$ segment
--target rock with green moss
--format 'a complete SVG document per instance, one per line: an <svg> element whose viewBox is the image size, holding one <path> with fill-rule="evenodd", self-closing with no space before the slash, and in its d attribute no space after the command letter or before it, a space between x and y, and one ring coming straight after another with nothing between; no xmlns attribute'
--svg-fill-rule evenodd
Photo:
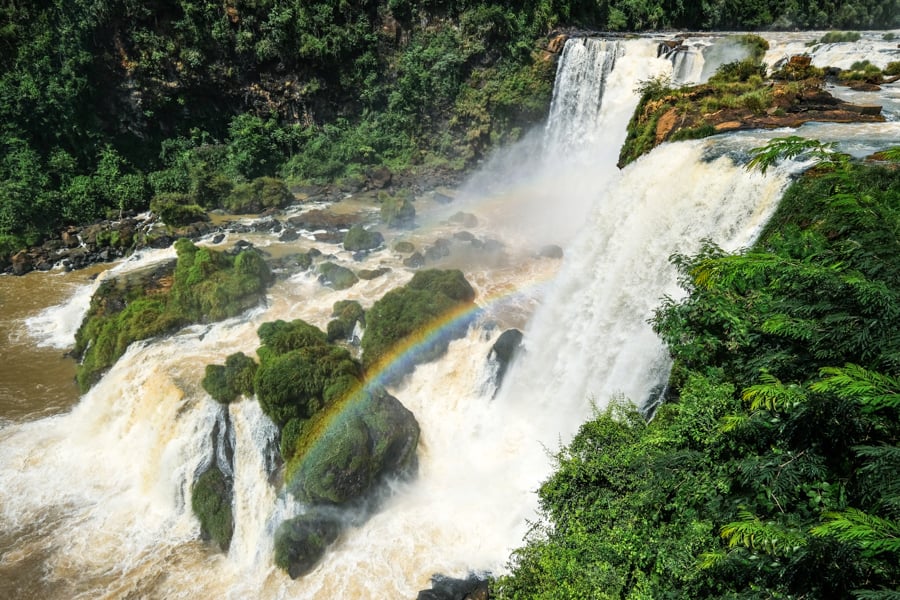
<svg viewBox="0 0 900 600"><path fill-rule="evenodd" d="M201 383L204 389L218 402L228 404L242 395L252 395L254 391L253 382L257 366L253 359L240 352L227 356L225 365L210 364L206 366L204 378Z"/></svg>
<svg viewBox="0 0 900 600"><path fill-rule="evenodd" d="M352 396L319 413L305 427L297 446L295 457L289 462L286 477L287 490L302 502L313 504L345 505L363 498L388 477L405 477L413 474L417 465L416 450L419 434L419 427L414 415L384 389L376 387L369 389L361 389Z"/></svg>
<svg viewBox="0 0 900 600"><path fill-rule="evenodd" d="M475 292L459 270L430 270L417 272L407 285L390 291L377 301L367 313L367 328L361 343L363 364L367 369L378 368L387 380L394 380L411 371L415 364L435 359L445 352L451 340L464 335L474 311L467 310L472 308ZM402 347L413 349L387 364L383 363Z"/></svg>
<svg viewBox="0 0 900 600"><path fill-rule="evenodd" d="M274 563L284 570L294 579L310 572L324 554L328 547L338 536L342 528L342 520L338 511L325 507L315 507L301 515L282 522L276 531L274 538Z"/></svg>
<svg viewBox="0 0 900 600"><path fill-rule="evenodd" d="M281 208L291 203L294 199L285 183L280 179L269 177L259 177L248 183L241 184L233 188L223 201L223 207L228 211L235 214L254 214L270 208Z"/></svg>
<svg viewBox="0 0 900 600"><path fill-rule="evenodd" d="M222 472L217 467L213 465L199 476L193 486L191 494L191 506L201 525L201 536L205 539L211 540L224 551L228 550L233 535L234 527L232 508L232 491L230 483Z"/></svg>
<svg viewBox="0 0 900 600"><path fill-rule="evenodd" d="M381 221L391 228L408 228L413 227L416 213L415 208L409 198L405 197L391 196L384 198L380 211Z"/></svg>
<svg viewBox="0 0 900 600"><path fill-rule="evenodd" d="M346 234L343 241L343 246L345 250L353 252L369 251L374 249L384 243L384 237L380 232L366 230L361 224L356 224L351 227Z"/></svg>
<svg viewBox="0 0 900 600"><path fill-rule="evenodd" d="M342 300L334 303L332 315L333 320L328 323L327 330L327 335L328 341L332 342L342 340L349 340L353 334L357 323L365 325L365 312L359 302L352 300Z"/></svg>
<svg viewBox="0 0 900 600"><path fill-rule="evenodd" d="M190 195L178 193L163 193L154 197L150 204L150 210L157 215L166 225L174 227L183 226L198 221L207 221L209 218L204 208L194 203Z"/></svg>
<svg viewBox="0 0 900 600"><path fill-rule="evenodd" d="M90 308L77 333L73 355L81 360L77 376L82 391L86 391L125 351L132 342L170 333L189 323L206 322L232 317L264 300L266 287L271 282L271 274L258 252L251 248L232 255L198 247L185 238L176 243L177 261L157 266L105 282L95 292Z"/></svg>
<svg viewBox="0 0 900 600"><path fill-rule="evenodd" d="M353 286L359 281L358 277L349 269L331 262L324 262L319 266L320 280L323 284L336 290L343 290Z"/></svg>

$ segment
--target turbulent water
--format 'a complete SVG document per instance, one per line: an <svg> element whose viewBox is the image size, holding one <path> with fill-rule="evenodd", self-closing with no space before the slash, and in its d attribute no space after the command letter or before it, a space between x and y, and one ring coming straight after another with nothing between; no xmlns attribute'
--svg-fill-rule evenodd
<svg viewBox="0 0 900 600"><path fill-rule="evenodd" d="M512 548L520 544L536 505L535 488L553 466L547 453L569 438L591 411L619 393L643 404L666 379L669 361L646 321L662 296L679 294L668 258L674 252L693 252L706 237L730 250L749 244L775 206L789 176L790 164L763 177L736 164L773 133L741 134L662 146L620 172L614 167L641 80L678 70L671 57L657 58L656 40L571 40L564 49L547 128L501 154L459 192L449 208L417 199L420 228L404 236L421 247L458 229L445 220L449 213L464 209L479 216L472 233L504 242L504 253L487 256L457 248L440 266L462 268L476 289L484 314L441 360L423 365L390 391L413 411L422 428L417 480L392 486L379 512L345 532L312 574L294 582L272 565L272 536L277 523L299 510L267 477L268 449L278 433L253 400L229 406L233 426L236 532L228 556L214 553L198 541L199 525L190 512L190 486L196 473L214 459L212 433L226 416L198 385L205 366L239 350L252 355L259 342L255 330L265 321L301 318L325 328L334 301L350 297L367 306L412 276L393 252L381 249L353 267L390 266L389 274L338 293L322 286L312 274L298 274L275 284L265 306L223 323L189 328L172 337L133 344L110 372L70 410L52 416L3 414L0 419L0 597L45 598L195 597L334 598L413 598L435 572L461 577L471 570L500 572ZM69 301L17 318L17 337L30 336L32 345L68 346L95 283L79 283ZM495 398L487 356L494 340L508 326L525 327L525 351ZM816 126L815 137L850 141L848 149L860 154L900 140L898 122L873 126ZM713 38L696 41L697 55L676 77L702 79L705 65L725 60L728 52L702 52L718 43ZM535 255L548 242L564 248L563 263ZM775 39L770 54L792 52L804 39ZM122 272L162 256L153 252L115 267ZM253 242L275 253L283 244L259 235ZM349 264L354 259L335 245L326 250ZM850 45L841 61L872 48ZM39 407L43 391L34 387L32 405Z"/></svg>

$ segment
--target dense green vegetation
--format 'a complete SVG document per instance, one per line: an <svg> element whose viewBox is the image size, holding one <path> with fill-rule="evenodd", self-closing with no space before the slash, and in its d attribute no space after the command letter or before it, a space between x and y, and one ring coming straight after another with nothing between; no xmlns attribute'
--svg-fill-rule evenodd
<svg viewBox="0 0 900 600"><path fill-rule="evenodd" d="M688 298L664 302L653 322L675 358L670 397L649 423L625 400L616 400L583 426L572 442L557 454L558 469L539 489L544 519L534 526L526 545L512 557L513 574L494 583L499 598L895 598L900 579L900 418L900 173L897 149L879 156L888 166L855 163L816 144L792 137L759 150L752 164L765 168L783 154L811 153L822 161L792 185L756 246L740 254L727 254L710 245L696 256L675 256Z"/></svg>
<svg viewBox="0 0 900 600"><path fill-rule="evenodd" d="M728 0L691 3L667 0L529 0L522 3L432 0L354 0L341 3L289 0L207 3L190 0L159 0L150 4L119 0L50 1L6 4L0 15L0 259L52 233L59 225L148 208L151 198L176 223L195 217L197 207L225 206L249 211L279 203L278 194L253 188L258 177L326 181L363 176L369 167L385 165L395 170L462 169L545 116L554 70L553 61L539 50L541 37L560 25L619 31L672 27L724 29L867 28L900 26L900 0L856 0L841 2L755 0L738 3Z"/></svg>
<svg viewBox="0 0 900 600"><path fill-rule="evenodd" d="M196 246L186 239L181 239L176 243L177 261L172 272L148 274L147 278L142 277L115 279L103 283L93 297L89 311L76 334L76 343L72 354L81 358L77 376L79 385L84 392L123 354L132 342L168 333L187 324L222 319L233 316L259 303L271 278L269 270L259 253L252 249L244 250L235 256Z"/></svg>

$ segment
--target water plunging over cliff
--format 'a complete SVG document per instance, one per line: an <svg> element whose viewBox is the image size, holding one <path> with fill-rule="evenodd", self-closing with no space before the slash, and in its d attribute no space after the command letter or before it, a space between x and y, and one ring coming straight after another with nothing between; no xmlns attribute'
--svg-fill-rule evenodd
<svg viewBox="0 0 900 600"><path fill-rule="evenodd" d="M0 597L115 597L412 598L436 571L459 577L471 569L501 569L513 547L519 545L537 501L533 492L552 467L546 451L567 440L596 405L619 392L640 403L664 380L668 366L663 349L646 322L663 294L678 294L669 254L694 251L705 237L730 250L750 242L773 208L787 179L783 172L749 173L729 157L760 142L735 136L661 146L620 172L614 165L635 103L637 83L673 68L669 61L656 58L656 41L570 40L563 54L549 124L538 145L523 145L498 158L462 192L459 202L480 217L476 232L501 237L509 260L492 263L479 262L477 255L463 265L489 318L502 322L511 306L525 327L525 351L494 400L486 388L488 351L501 331L483 320L438 361L424 365L390 391L414 413L422 428L417 481L394 484L380 510L363 524L348 528L314 572L295 582L273 566L271 552L273 528L299 508L270 481L268 452L277 432L252 400L227 407L233 429L236 532L228 555L216 554L197 540L199 527L189 508L193 474L214 458L211 438L225 413L199 386L204 367L240 350L251 355L258 344L256 330L263 321L301 318L324 328L335 300L352 297L366 306L412 276L388 250L374 253L361 266L391 265L392 272L339 293L324 287L304 272L274 285L266 306L226 322L189 328L169 338L137 342L71 412L54 417L0 426ZM531 252L536 237L556 241L566 257L559 268ZM328 249L350 265L351 257L336 246ZM440 229L417 233L423 237L447 233Z"/></svg>

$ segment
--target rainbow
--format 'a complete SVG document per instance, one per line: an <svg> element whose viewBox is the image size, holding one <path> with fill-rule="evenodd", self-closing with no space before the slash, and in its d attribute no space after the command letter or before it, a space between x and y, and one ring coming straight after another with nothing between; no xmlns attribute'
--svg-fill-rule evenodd
<svg viewBox="0 0 900 600"><path fill-rule="evenodd" d="M350 420L358 417L372 395L411 372L423 358L434 354L436 350L443 352L450 341L464 336L471 325L490 307L500 306L544 284L541 280L526 286L500 292L481 299L481 303L472 302L461 303L430 322L428 326L402 339L374 365L368 369L359 386L342 398L314 415L306 425L294 459L287 465L285 481L290 483L304 458L323 451L330 438L341 433Z"/></svg>

